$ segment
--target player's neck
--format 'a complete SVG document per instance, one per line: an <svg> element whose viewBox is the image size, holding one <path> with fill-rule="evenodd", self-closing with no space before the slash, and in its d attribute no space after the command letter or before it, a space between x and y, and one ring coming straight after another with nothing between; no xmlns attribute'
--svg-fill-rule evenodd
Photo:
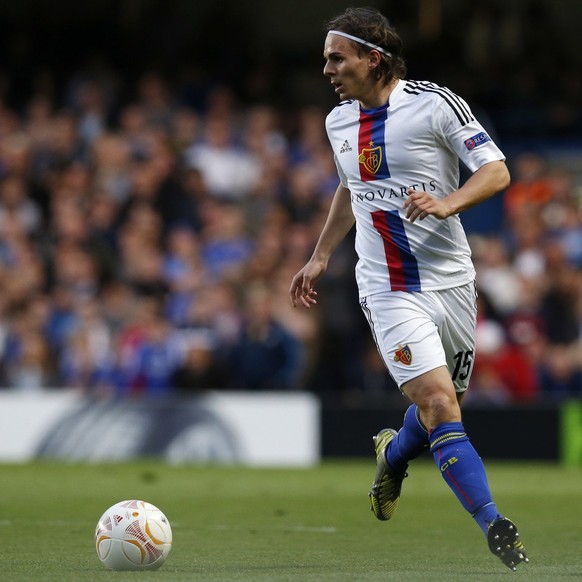
<svg viewBox="0 0 582 582"><path fill-rule="evenodd" d="M361 108L366 109L375 109L381 107L389 102L389 98L399 81L399 78L394 78L386 85L380 82L379 81L374 88L365 98L359 100Z"/></svg>

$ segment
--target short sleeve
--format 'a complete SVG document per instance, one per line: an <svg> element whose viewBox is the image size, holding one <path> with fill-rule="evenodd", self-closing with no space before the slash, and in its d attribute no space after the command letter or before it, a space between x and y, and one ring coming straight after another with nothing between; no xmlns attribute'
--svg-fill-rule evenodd
<svg viewBox="0 0 582 582"><path fill-rule="evenodd" d="M474 172L484 165L493 161L502 161L506 159L503 153L494 142L479 121L475 119L471 110L466 102L461 98L450 92L447 100L443 99L436 108L432 119L434 131L439 139L461 159L471 172Z"/></svg>
<svg viewBox="0 0 582 582"><path fill-rule="evenodd" d="M334 160L337 170L338 175L340 179L341 185L347 188L348 188L348 182L347 178L340 165L336 155L334 155Z"/></svg>

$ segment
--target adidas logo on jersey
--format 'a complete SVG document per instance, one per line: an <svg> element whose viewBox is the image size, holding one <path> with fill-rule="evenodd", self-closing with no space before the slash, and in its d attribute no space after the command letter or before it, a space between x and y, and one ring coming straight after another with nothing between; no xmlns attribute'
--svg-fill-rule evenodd
<svg viewBox="0 0 582 582"><path fill-rule="evenodd" d="M345 140L341 148L339 154L347 152L352 151L352 147L349 144L348 140Z"/></svg>

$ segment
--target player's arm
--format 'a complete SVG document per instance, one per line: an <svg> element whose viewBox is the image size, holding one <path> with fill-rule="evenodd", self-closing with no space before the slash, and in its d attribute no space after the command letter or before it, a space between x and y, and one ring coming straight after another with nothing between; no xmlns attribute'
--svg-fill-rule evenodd
<svg viewBox="0 0 582 582"><path fill-rule="evenodd" d="M327 269L328 261L337 247L351 229L355 221L351 207L349 189L340 184L337 189L333 198L327 218L311 258L303 268L294 276L289 290L292 306L302 305L307 308L316 303L316 293L313 286L321 274Z"/></svg>
<svg viewBox="0 0 582 582"><path fill-rule="evenodd" d="M413 223L417 218L421 220L430 215L443 219L468 209L482 202L508 186L510 181L510 174L504 161L499 160L486 163L473 173L461 188L442 199L438 199L425 192L416 191L411 189L408 192L409 196L405 201L403 206L406 211L407 218Z"/></svg>

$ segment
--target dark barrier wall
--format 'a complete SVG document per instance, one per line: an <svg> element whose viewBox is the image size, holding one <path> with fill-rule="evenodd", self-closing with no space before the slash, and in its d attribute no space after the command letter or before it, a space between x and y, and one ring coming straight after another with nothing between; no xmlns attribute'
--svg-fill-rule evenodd
<svg viewBox="0 0 582 582"><path fill-rule="evenodd" d="M466 409L463 413L465 426L475 447L483 458L534 460L555 460L564 459L571 464L582 463L582 403L575 402L561 407L557 405L538 407L498 409ZM333 408L328 406L322 409L322 457L373 457L372 436L385 427L400 428L404 410L360 409ZM571 444L565 453L562 446L562 431L565 431L564 440Z"/></svg>

